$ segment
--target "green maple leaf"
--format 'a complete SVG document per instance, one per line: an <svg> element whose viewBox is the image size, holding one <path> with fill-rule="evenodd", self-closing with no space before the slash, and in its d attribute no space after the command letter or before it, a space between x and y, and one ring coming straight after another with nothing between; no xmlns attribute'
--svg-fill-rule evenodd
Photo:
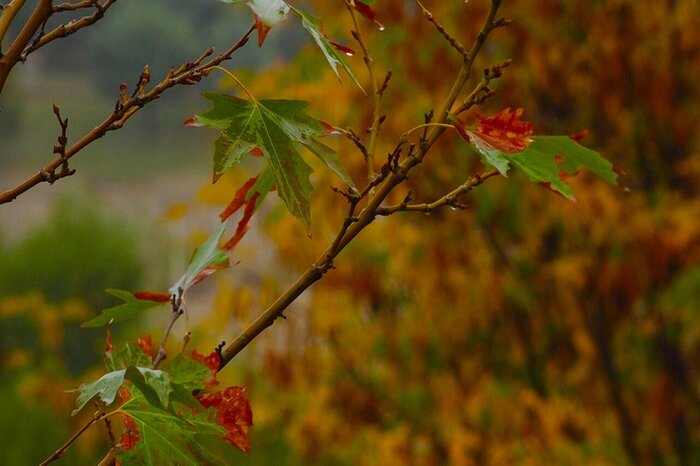
<svg viewBox="0 0 700 466"><path fill-rule="evenodd" d="M211 370L202 363L182 354L178 354L170 360L166 367L173 383L181 384L186 388L190 390L196 390L204 387L204 382L212 377Z"/></svg>
<svg viewBox="0 0 700 466"><path fill-rule="evenodd" d="M107 405L111 404L115 399L119 389L123 384L125 377L126 369L119 370L110 372L104 375L99 379L91 383L81 384L79 388L67 391L70 392L80 392L76 401L76 408L72 411L71 415L75 415L92 399L96 397Z"/></svg>
<svg viewBox="0 0 700 466"><path fill-rule="evenodd" d="M91 328L103 326L113 323L119 323L136 317L146 310L160 304L154 301L137 299L132 292L116 289L106 289L107 293L124 301L124 303L114 307L103 310L100 315L82 324L81 327L86 328Z"/></svg>
<svg viewBox="0 0 700 466"><path fill-rule="evenodd" d="M530 145L524 151L512 154L507 154L507 158L512 164L525 172L531 181L545 184L568 199L574 201L575 199L571 186L565 181L567 175L574 175L580 167L584 167L610 183L616 185L618 184L618 176L612 163L602 158L600 154L579 144L568 136L534 136Z"/></svg>
<svg viewBox="0 0 700 466"><path fill-rule="evenodd" d="M147 367L152 363L152 358L145 353L141 347L132 343L126 343L125 347L121 350L117 351L111 351L107 353L106 361L107 369L112 370L125 369L130 366L143 367Z"/></svg>
<svg viewBox="0 0 700 466"><path fill-rule="evenodd" d="M302 21L303 26L311 36L323 53L326 59L338 78L340 78L338 67L342 67L361 90L365 92L358 80L345 60L342 53L338 50L330 40L322 31L322 23L318 18L300 10L296 7L290 6L291 9Z"/></svg>
<svg viewBox="0 0 700 466"><path fill-rule="evenodd" d="M220 129L220 136L215 143L214 162L214 181L255 148L261 151L267 163L279 195L291 213L298 218L308 227L310 223L310 196L313 188L309 180L312 169L302 158L297 148L300 144L307 148L348 184L353 185L351 180L334 151L313 138L327 134L323 124L306 113L308 103L297 100L247 100L236 97L217 94L204 94L215 106L206 113L197 115L186 124L193 126L202 126ZM269 177L261 177L251 193L259 192L262 198L273 186Z"/></svg>
<svg viewBox="0 0 700 466"><path fill-rule="evenodd" d="M226 252L221 249L219 245L222 236L225 230L226 225L222 224L205 242L196 249L185 273L171 288L170 292L173 294L178 294L180 289L185 290L202 280L202 279L218 270L223 269L229 266L229 260Z"/></svg>
<svg viewBox="0 0 700 466"><path fill-rule="evenodd" d="M136 394L119 409L133 419L139 431L139 440L132 450L117 450L117 458L122 464L137 465L154 465L172 464L198 466L203 465L219 465L224 463L213 456L201 441L201 436L223 436L226 432L224 428L216 424L216 414L213 409L192 413L192 409L184 408L180 417L172 412L159 409L145 403L141 395Z"/></svg>

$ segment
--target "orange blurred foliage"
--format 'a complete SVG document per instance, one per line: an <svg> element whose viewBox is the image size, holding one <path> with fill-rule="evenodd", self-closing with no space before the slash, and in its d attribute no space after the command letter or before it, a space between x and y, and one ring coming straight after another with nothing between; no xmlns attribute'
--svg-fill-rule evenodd
<svg viewBox="0 0 700 466"><path fill-rule="evenodd" d="M340 255L333 270L291 309L286 320L246 351L264 366L259 383L285 396L256 395L255 383L249 384L253 405L265 405L265 422L283 425L288 441L309 464L397 465L692 464L700 463L700 319L697 312L700 299L700 121L697 104L700 91L700 10L694 0L658 1L523 0L505 3L501 13L514 20L513 26L496 31L477 62L481 69L514 58L482 113L509 107L524 107L539 134L572 134L589 127L593 136L586 143L626 170L629 194L581 174L571 180L579 202L575 206L518 176L488 182L469 195L469 211L436 211L429 216L406 213L378 220ZM460 58L411 2L387 0L373 4L385 31L368 22L359 23L372 51L379 80L389 69L394 73L381 105L386 115L376 154L388 154L402 133L423 122L423 114L440 105L458 70ZM311 48L295 60L263 74L249 87L259 97L307 99L313 116L363 135L372 121L372 103L347 80L341 85ZM306 240L304 228L290 216L272 215L263 223L285 269L304 270L333 238L345 213L344 200L324 187L340 182L317 169L313 202L313 241ZM455 133L445 135L409 182L414 200L429 202L459 184L481 166ZM490 2L475 0L468 2L423 2L441 24L467 45L476 34ZM330 37L349 37L350 17L339 16L337 3L314 1ZM356 181L365 176L364 160L348 140L331 141ZM260 297L250 305L266 307L287 275L280 272L260 284ZM363 85L368 79L360 56L351 61ZM399 190L392 201L400 202L407 190Z"/></svg>

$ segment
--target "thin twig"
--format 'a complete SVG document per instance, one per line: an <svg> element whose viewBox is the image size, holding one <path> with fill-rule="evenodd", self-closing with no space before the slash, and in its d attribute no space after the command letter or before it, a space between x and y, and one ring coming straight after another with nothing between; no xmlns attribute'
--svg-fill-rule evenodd
<svg viewBox="0 0 700 466"><path fill-rule="evenodd" d="M78 1L71 3L67 2L56 5L53 8L54 13L57 13L65 11L76 11L74 10L89 8L95 5L99 0L81 0L83 1Z"/></svg>
<svg viewBox="0 0 700 466"><path fill-rule="evenodd" d="M371 127L369 128L370 136L370 140L363 154L367 165L367 179L370 180L374 177L374 159L379 131L381 122L380 105L382 96L391 75L388 74L381 87L381 93L375 74L374 65L374 61L367 45L362 37L355 12L354 2L351 0L346 0L346 5L352 19L354 29L351 33L362 50L364 62L368 71L372 89L373 107L373 118Z"/></svg>
<svg viewBox="0 0 700 466"><path fill-rule="evenodd" d="M166 344L173 327L175 323L184 312L185 312L183 294L184 290L180 287L176 294L171 295L171 302L172 310L170 314L170 318L167 325L162 338L158 353L154 358L152 364L151 369L156 370L159 365L167 356L165 349Z"/></svg>
<svg viewBox="0 0 700 466"><path fill-rule="evenodd" d="M45 466L59 459L76 439L78 438L93 425L101 420L104 417L109 415L107 414L103 415L96 415L58 449L38 466Z"/></svg>
<svg viewBox="0 0 700 466"><path fill-rule="evenodd" d="M90 6L95 6L96 10L93 14L71 21L66 24L62 24L47 33L41 34L27 47L23 51L21 55L21 60L25 60L28 55L51 42L57 39L65 37L74 33L83 28L91 25L102 19L106 11L115 4L117 0L106 0L102 5L97 1L89 0L85 2L79 2L80 7L72 8L74 10L81 8L86 8ZM69 10L66 6L71 4L62 4L54 7L52 13Z"/></svg>
<svg viewBox="0 0 700 466"><path fill-rule="evenodd" d="M377 215L388 216L400 211L428 213L439 208L447 206L458 209L463 209L467 207L458 201L458 197L465 194L483 183L487 179L499 174L498 170L492 170L483 174L477 174L458 187L431 203L409 204L410 198L405 199L403 202L392 206L382 207L377 210Z"/></svg>
<svg viewBox="0 0 700 466"><path fill-rule="evenodd" d="M468 53L464 47L457 39L450 35L440 23L436 20L431 12L424 7L422 3L418 0L414 0L421 9L423 14L429 22L431 22L452 47L456 49L465 59L468 59Z"/></svg>

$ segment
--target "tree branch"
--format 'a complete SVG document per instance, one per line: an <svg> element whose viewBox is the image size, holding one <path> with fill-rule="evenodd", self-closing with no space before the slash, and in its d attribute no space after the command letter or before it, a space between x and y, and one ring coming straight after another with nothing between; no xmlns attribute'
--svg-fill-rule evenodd
<svg viewBox="0 0 700 466"><path fill-rule="evenodd" d="M12 69L20 59L23 50L29 43L34 35L45 22L48 17L52 14L52 0L38 0L40 1L4 56L0 57L0 92L1 94L8 76Z"/></svg>
<svg viewBox="0 0 700 466"><path fill-rule="evenodd" d="M26 0L12 0L9 4L5 5L0 14L0 46L2 42L8 30L15 18L17 13L19 12L26 2Z"/></svg>
<svg viewBox="0 0 700 466"><path fill-rule="evenodd" d="M100 20L108 9L115 4L117 0L106 0L104 4L100 4L97 0L88 0L72 4L61 4L53 8L53 13L63 11L70 11L94 6L96 10L94 13L58 26L46 34L41 34L28 46L22 52L21 59L24 60L28 55L51 42L57 39L65 37L74 33L83 28L91 25Z"/></svg>
<svg viewBox="0 0 700 466"><path fill-rule="evenodd" d="M332 266L333 259L366 227L375 219L382 203L398 184L405 180L409 171L420 163L432 146L446 129L444 126L434 125L430 134L422 143L418 153L409 155L401 164L388 172L366 206L348 226L346 221L333 243L304 273L296 282L239 335L222 350L220 369L230 362L233 358L261 333L273 324L276 319L282 316L287 307L293 302L308 288L321 278ZM490 31L494 29L494 19L502 0L492 0L492 5L484 24L476 39L446 100L440 113L438 123L444 124L454 103L466 84L474 61ZM361 195L369 192L366 188ZM371 180L367 187L372 185ZM488 172L489 177L494 176Z"/></svg>
<svg viewBox="0 0 700 466"><path fill-rule="evenodd" d="M195 62L185 63L176 69L172 69L163 80L147 92L129 97L117 102L114 111L101 123L86 134L74 144L66 149L63 156L55 159L22 183L0 194L0 204L8 203L27 191L41 183L49 181L44 174L53 172L62 164L108 132L120 129L125 123L129 119L147 104L158 98L167 90L178 85L193 85L200 81L214 67L225 61L230 59L234 52L245 45L255 28L251 26L236 43L223 53L202 64L205 59L212 55L213 49L206 50Z"/></svg>

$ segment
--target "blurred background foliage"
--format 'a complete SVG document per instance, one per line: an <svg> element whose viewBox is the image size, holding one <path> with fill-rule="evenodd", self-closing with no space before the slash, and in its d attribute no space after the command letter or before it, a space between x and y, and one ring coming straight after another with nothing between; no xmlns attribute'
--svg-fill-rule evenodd
<svg viewBox="0 0 700 466"><path fill-rule="evenodd" d="M397 215L378 221L350 245L327 276L293 305L286 317L241 354L219 377L226 384L246 384L254 408L253 450L246 455L226 450L232 464L391 465L493 464L690 465L700 463L700 133L699 129L700 11L696 1L575 0L506 0L501 12L515 23L492 34L476 70L513 58L513 64L495 85L498 94L478 111L487 114L507 106L523 107L537 134L572 134L588 127L593 135L583 142L625 169L629 194L581 174L572 180L579 201L574 205L516 175L490 181L469 195L469 210ZM199 184L207 179L211 133L181 128L180 121L207 104L186 90L146 110L129 132L110 136L91 153L81 154L78 176L43 191L46 198L85 178L124 180L123 200L93 196L98 215L81 202L48 208L54 215L35 233L9 234L0 243L0 360L3 413L2 432L12 436L12 464L28 464L54 450L81 421L67 419L73 399L60 391L99 373L99 343L76 325L104 305L95 291L117 286L163 288L182 271L155 243L174 231L186 239L170 248L188 250L212 223L185 221L203 209L219 208L251 173L241 170L200 191L197 201L144 211L128 197L132 178L148 178L154 196L172 203L171 181L187 174ZM47 103L55 94L74 107L76 126L91 124L108 110L120 80L135 81L144 62L161 70L194 56L201 48L226 42L249 24L249 12L212 2L126 2L94 29L52 47L74 47L67 66L49 50L36 56L43 61L17 75L0 102L0 160L4 167L32 167L52 144L57 130ZM203 293L202 315L194 316L196 346L208 349L236 334L294 280L331 241L345 212L344 201L326 187L340 183L319 167L314 176L313 238L270 197L238 251L242 262ZM403 132L419 123L450 89L460 60L409 0L383 0L374 4L385 31L363 22L380 76L390 69L394 75L384 99L385 120L378 154L387 154ZM257 97L309 99L312 115L362 134L371 121L371 103L346 77L340 85L315 48L300 37L298 24L273 29L262 50L251 44L234 68ZM408 183L416 201L433 201L481 167L457 136L447 134ZM468 44L480 27L488 1L424 2L443 25ZM350 45L350 22L337 3L311 1L331 37ZM106 435L97 431L79 444L65 464L89 463ZM331 141L357 181L363 178L363 160L349 141ZM147 228L119 218L123 210L141 212ZM83 340L84 363L75 366L69 345ZM126 339L151 330L146 323L122 331ZM3 230L12 230L21 212L3 218ZM366 83L361 57L350 63ZM90 252L90 260L77 260L73 247ZM35 446L38 426L47 431L40 448ZM254 75L237 68L269 67ZM154 62L151 45L165 47ZM170 223L152 222L164 212ZM210 81L233 93L225 81Z"/></svg>

